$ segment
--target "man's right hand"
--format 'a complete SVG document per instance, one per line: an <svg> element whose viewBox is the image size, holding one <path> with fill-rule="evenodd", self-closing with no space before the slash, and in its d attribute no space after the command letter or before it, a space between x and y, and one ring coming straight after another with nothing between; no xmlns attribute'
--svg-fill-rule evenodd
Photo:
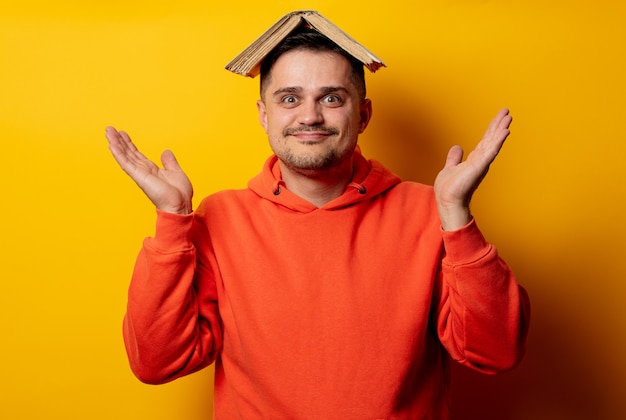
<svg viewBox="0 0 626 420"><path fill-rule="evenodd" d="M192 212L192 201L193 189L190 181L181 168L172 152L167 150L160 156L163 168L159 168L156 164L148 159L135 147L127 133L119 131L112 127L106 127L106 134L109 144L109 148L120 167L132 178L159 210L166 212L178 214L188 214Z"/></svg>

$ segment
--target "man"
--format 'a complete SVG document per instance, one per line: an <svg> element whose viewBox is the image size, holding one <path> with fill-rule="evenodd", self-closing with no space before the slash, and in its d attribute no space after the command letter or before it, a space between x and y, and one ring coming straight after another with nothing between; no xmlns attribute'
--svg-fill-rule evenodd
<svg viewBox="0 0 626 420"><path fill-rule="evenodd" d="M261 72L261 100L257 103L260 119L274 153L246 190L220 192L206 198L194 212L191 201L192 186L170 151L162 154L163 169L146 159L131 142L127 134L108 127L107 135L114 158L154 203L158 213L155 237L145 239L131 282L123 332L132 369L143 382L161 384L215 363L215 418L220 419L242 418L319 419L447 419L448 358L489 374L512 369L524 353L529 307L527 296L493 246L485 241L469 211L470 198L508 135L511 119L506 109L498 113L475 150L462 162L463 150L453 146L433 187L401 181L378 162L365 160L357 146L358 135L365 130L372 115L372 102L366 98L362 65L316 31L301 30L289 37L264 60Z"/></svg>

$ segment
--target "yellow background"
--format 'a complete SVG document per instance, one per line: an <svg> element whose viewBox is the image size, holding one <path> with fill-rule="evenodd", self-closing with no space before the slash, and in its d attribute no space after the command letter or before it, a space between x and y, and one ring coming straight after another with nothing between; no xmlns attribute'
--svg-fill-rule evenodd
<svg viewBox="0 0 626 420"><path fill-rule="evenodd" d="M257 81L236 76L222 69L227 62L286 11L315 8L384 59L388 67L368 77L369 95L374 101L374 119L360 142L366 155L380 159L406 179L431 183L452 143L471 148L499 107L508 106L514 115L513 133L474 200L474 211L482 228L515 270L532 297L533 317L527 358L515 372L490 378L459 369L454 389L456 419L626 419L626 284L624 156L626 152L625 7L620 1L473 0L303 1L111 0L95 1L5 1L0 11L0 183L1 209L0 298L1 346L0 419L207 419L211 412L211 369L163 386L142 385L129 373L120 332L128 280L141 239L153 232L154 210L133 183L117 168L106 147L103 128L108 124L129 131L147 155L157 160L162 149L172 148L195 184L196 200L219 189L244 187L270 153L256 117Z"/></svg>

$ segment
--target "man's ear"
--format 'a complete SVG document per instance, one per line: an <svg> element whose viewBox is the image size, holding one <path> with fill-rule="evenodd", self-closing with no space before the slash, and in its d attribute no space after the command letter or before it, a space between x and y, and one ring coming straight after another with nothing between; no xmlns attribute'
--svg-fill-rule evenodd
<svg viewBox="0 0 626 420"><path fill-rule="evenodd" d="M262 99L257 100L257 107L259 116L259 120L266 133L268 132L267 121L267 113L265 105Z"/></svg>
<svg viewBox="0 0 626 420"><path fill-rule="evenodd" d="M359 134L365 131L365 130L368 125L373 113L372 103L370 99L365 98L361 103L360 108L360 119Z"/></svg>

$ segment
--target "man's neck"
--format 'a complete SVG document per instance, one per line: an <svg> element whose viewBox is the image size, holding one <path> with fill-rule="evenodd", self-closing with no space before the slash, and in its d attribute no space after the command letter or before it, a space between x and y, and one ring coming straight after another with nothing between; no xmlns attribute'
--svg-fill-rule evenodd
<svg viewBox="0 0 626 420"><path fill-rule="evenodd" d="M296 171L288 167L279 161L281 170L282 178L288 190L319 208L342 195L353 176L353 161L351 157L344 162L340 166L329 170L317 171Z"/></svg>

